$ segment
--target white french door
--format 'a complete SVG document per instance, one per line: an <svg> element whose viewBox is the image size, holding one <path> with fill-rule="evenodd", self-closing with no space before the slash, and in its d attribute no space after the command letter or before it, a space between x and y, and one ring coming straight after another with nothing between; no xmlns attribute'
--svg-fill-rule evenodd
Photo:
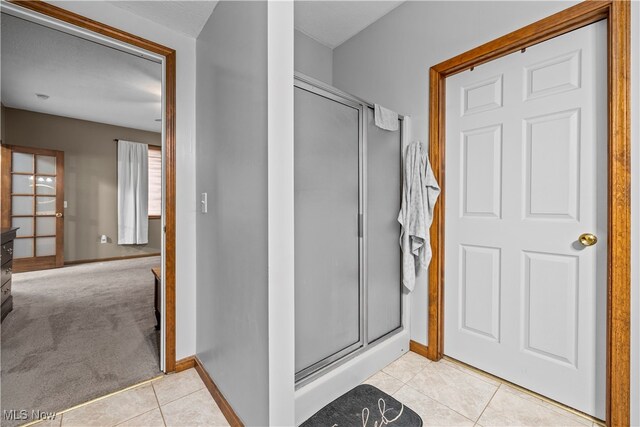
<svg viewBox="0 0 640 427"><path fill-rule="evenodd" d="M607 234L607 23L602 21L447 78L446 120L445 317L444 348L445 354L599 418L605 418L605 357Z"/></svg>

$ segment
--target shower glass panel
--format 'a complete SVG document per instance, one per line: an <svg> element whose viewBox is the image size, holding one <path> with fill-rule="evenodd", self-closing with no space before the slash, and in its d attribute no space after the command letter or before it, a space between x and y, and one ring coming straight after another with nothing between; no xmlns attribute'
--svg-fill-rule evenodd
<svg viewBox="0 0 640 427"><path fill-rule="evenodd" d="M402 330L401 254L399 244L400 229L397 219L401 198L401 163L402 131L383 131L374 125L374 110L370 104L329 86L297 74L294 86L295 276L295 351L296 383L300 385L311 381L349 356L365 353L370 345L384 340Z"/></svg>
<svg viewBox="0 0 640 427"><path fill-rule="evenodd" d="M366 241L367 267L367 341L370 343L401 327L401 299L402 295L401 272L401 257L399 245L400 226L397 220L398 212L401 201L401 130L389 131L378 128L374 122L374 109L367 107L366 159L367 177L367 201L366 205L367 227Z"/></svg>
<svg viewBox="0 0 640 427"><path fill-rule="evenodd" d="M295 367L297 380L362 346L363 340L363 328L361 308L362 286L361 268L362 252L359 224L361 209L360 187L362 138L361 131L362 108L360 104L312 88L306 89L297 85L295 89L295 143L294 147L295 217Z"/></svg>

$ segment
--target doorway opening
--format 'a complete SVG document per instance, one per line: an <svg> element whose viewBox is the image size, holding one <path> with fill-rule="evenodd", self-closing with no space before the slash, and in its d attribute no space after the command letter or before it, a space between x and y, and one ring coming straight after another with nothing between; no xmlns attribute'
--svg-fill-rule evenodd
<svg viewBox="0 0 640 427"><path fill-rule="evenodd" d="M446 161L448 200L445 216L445 254L444 337L445 354L603 420L605 399L606 249L607 245L606 166L606 22L601 21L482 65L447 78ZM595 241L580 242L580 235L591 235Z"/></svg>
<svg viewBox="0 0 640 427"><path fill-rule="evenodd" d="M15 229L11 257L17 271L31 271L13 276L13 310L3 314L3 353L25 347L5 344L5 338L17 344L28 338L25 334L5 337L5 332L37 326L38 322L50 322L49 352L69 347L68 368L78 375L66 375L65 391L72 390L69 380L82 382L82 370L100 378L106 388L94 387L91 392L105 394L175 368L175 51L42 2L15 2L2 4L3 31L27 26L47 36L38 43L57 43L56 50L51 49L45 72L53 74L47 81L60 83L46 88L22 87L42 108L21 103L19 93L14 98L3 96L2 157L2 228ZM118 210L121 175L117 170L124 157L120 146L124 140L137 142L138 149L144 147L144 176L135 193L146 212L135 219L143 224L132 247L123 239ZM108 363L72 360L83 348L98 358L113 354L120 358L120 373L108 372ZM28 65L28 51L37 50L38 41L32 40L31 49L22 49L23 77L16 73L16 81L33 84L33 74L42 71ZM76 79L76 86L63 84L66 79L54 73L64 71L64 50L77 50L77 57L70 57L79 71L66 78ZM82 394L82 386L67 402L47 402L59 406L43 409L59 411L98 396ZM93 328L93 332L107 331L112 339L105 339L105 349L84 340L82 333ZM95 51L94 64L81 64L83 48ZM135 370L135 359L146 354L153 358L144 361L146 368ZM112 80L111 92L89 81ZM94 102L82 98L82 89L94 89ZM45 307L52 308L45 317L26 316ZM111 107L111 114L94 107L102 100ZM82 322L81 316L92 311L87 301L96 304L93 316ZM8 328L10 322L25 315L19 328ZM46 353L38 350L40 367L46 365ZM106 231L102 220L106 218L117 227ZM3 46L3 60L11 46L6 37ZM46 286L57 284L69 288L47 291ZM130 83L129 99L119 89ZM9 388L4 382L10 380L3 374L3 395ZM144 332L127 326L144 324ZM6 80L12 73L3 73L3 93ZM67 127L67 138L61 137L59 131ZM131 105L119 111L117 102ZM45 395L55 394L55 390L40 390ZM123 66L118 66L114 57L122 58ZM3 263L7 260L3 238ZM74 114L73 107L86 110ZM30 356L16 354L16 360ZM13 378L12 384L20 383L20 378Z"/></svg>

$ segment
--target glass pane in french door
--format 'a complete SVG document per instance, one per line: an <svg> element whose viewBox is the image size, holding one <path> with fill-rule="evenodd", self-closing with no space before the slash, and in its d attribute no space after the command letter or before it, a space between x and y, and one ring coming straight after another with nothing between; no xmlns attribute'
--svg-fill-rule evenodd
<svg viewBox="0 0 640 427"><path fill-rule="evenodd" d="M40 176L36 176L36 194L41 195L54 195L55 197L56 191L56 176L42 176L38 175Z"/></svg>
<svg viewBox="0 0 640 427"><path fill-rule="evenodd" d="M28 258L33 257L34 242L32 238L17 238L14 242L14 248L13 257L17 259L20 258Z"/></svg>
<svg viewBox="0 0 640 427"><path fill-rule="evenodd" d="M38 174L45 175L56 175L56 159L54 156L38 155L36 157L36 170Z"/></svg>
<svg viewBox="0 0 640 427"><path fill-rule="evenodd" d="M50 256L55 255L55 251L56 241L55 237L38 237L34 240L36 240L36 256Z"/></svg>
<svg viewBox="0 0 640 427"><path fill-rule="evenodd" d="M45 217L36 217L36 236L56 236L56 217L47 216Z"/></svg>
<svg viewBox="0 0 640 427"><path fill-rule="evenodd" d="M12 157L12 172L17 173L24 173L33 174L34 170L34 157L32 154L17 152L13 152Z"/></svg>
<svg viewBox="0 0 640 427"><path fill-rule="evenodd" d="M18 238L25 237L29 237L34 235L34 230L33 217L12 217L12 227L19 227L16 234Z"/></svg>
<svg viewBox="0 0 640 427"><path fill-rule="evenodd" d="M56 197L48 197L36 196L36 215L55 215L56 211Z"/></svg>
<svg viewBox="0 0 640 427"><path fill-rule="evenodd" d="M32 175L28 175L14 174L12 181L12 194L33 194L34 176Z"/></svg>
<svg viewBox="0 0 640 427"><path fill-rule="evenodd" d="M12 201L12 215L17 216L33 216L34 210L34 196L28 196L22 195L20 196L13 196Z"/></svg>

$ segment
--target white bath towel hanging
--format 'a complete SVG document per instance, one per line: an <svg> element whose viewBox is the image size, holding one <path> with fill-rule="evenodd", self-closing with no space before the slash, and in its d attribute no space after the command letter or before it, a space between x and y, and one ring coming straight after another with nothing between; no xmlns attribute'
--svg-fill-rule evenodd
<svg viewBox="0 0 640 427"><path fill-rule="evenodd" d="M398 130L399 126L398 121L399 118L398 113L381 106L379 104L375 104L374 113L374 117L375 125L380 128L385 130L394 131Z"/></svg>
<svg viewBox="0 0 640 427"><path fill-rule="evenodd" d="M433 218L434 207L441 190L431 168L426 149L421 142L417 141L410 144L406 149L404 161L402 199L400 212L397 219L401 225L400 245L402 250L402 264L403 284L410 291L414 290L416 276L419 270L427 270L432 255L429 236L429 231Z"/></svg>

